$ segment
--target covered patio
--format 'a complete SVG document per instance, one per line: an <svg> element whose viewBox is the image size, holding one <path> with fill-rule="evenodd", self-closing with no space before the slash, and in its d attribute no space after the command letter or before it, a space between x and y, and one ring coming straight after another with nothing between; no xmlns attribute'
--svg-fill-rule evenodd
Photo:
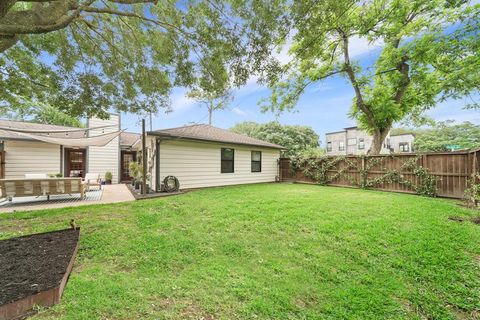
<svg viewBox="0 0 480 320"><path fill-rule="evenodd" d="M131 192L129 190L125 184L118 184L114 185L103 185L101 190L91 190L86 192L84 200L80 199L79 194L63 195L55 195L50 197L48 201L46 196L38 197L24 197L15 199L12 203L7 200L0 202L0 214L5 213L12 213L18 211L30 211L47 209L71 207L77 206L99 204L103 204L134 201L135 199Z"/></svg>

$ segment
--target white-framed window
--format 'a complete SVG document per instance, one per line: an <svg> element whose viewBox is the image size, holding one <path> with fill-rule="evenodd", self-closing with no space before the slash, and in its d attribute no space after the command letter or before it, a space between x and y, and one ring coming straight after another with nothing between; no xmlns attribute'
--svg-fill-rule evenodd
<svg viewBox="0 0 480 320"><path fill-rule="evenodd" d="M330 152L332 151L332 142L327 142L327 151Z"/></svg>
<svg viewBox="0 0 480 320"><path fill-rule="evenodd" d="M359 150L363 150L365 147L365 143L364 138L359 138L358 141L358 148Z"/></svg>
<svg viewBox="0 0 480 320"><path fill-rule="evenodd" d="M347 141L347 145L350 146L355 146L357 143L357 139L355 138L349 138Z"/></svg>
<svg viewBox="0 0 480 320"><path fill-rule="evenodd" d="M400 142L399 144L399 148L400 152L409 152L410 150L409 143L407 142Z"/></svg>
<svg viewBox="0 0 480 320"><path fill-rule="evenodd" d="M343 141L339 141L339 149L337 150L341 151L344 151L345 149L345 142Z"/></svg>

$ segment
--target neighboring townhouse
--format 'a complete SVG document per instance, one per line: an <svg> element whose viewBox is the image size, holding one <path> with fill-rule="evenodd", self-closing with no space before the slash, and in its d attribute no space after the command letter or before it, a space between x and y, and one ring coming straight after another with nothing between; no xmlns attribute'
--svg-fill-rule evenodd
<svg viewBox="0 0 480 320"><path fill-rule="evenodd" d="M356 127L348 127L341 131L326 133L326 154L331 156L346 155L357 155L366 154L372 145L373 137L364 131L355 126ZM385 139L382 147L381 154L408 152L413 152L413 145L414 135L409 133L408 134L392 135L389 133Z"/></svg>
<svg viewBox="0 0 480 320"><path fill-rule="evenodd" d="M405 153L414 152L414 143L415 135L411 133L403 133L405 134L390 135L390 147L393 153Z"/></svg>

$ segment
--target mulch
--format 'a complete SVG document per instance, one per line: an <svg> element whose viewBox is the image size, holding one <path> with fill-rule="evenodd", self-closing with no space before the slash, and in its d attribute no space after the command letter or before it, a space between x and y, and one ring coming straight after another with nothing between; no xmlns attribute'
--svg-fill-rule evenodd
<svg viewBox="0 0 480 320"><path fill-rule="evenodd" d="M127 187L132 194L136 200L140 200L156 198L171 196L183 194L186 192L184 191L170 192L156 192L152 190L150 190L146 195L140 194L140 190L136 190L131 184L127 184Z"/></svg>
<svg viewBox="0 0 480 320"><path fill-rule="evenodd" d="M0 306L6 304L16 301L31 295L58 287L64 276L78 242L80 230L77 228L76 230L72 229L62 230L13 238L0 241Z"/></svg>
<svg viewBox="0 0 480 320"><path fill-rule="evenodd" d="M480 226L480 215L479 217L467 218L455 216L450 216L448 219L452 221L460 222L469 221L470 221L475 224L479 224Z"/></svg>

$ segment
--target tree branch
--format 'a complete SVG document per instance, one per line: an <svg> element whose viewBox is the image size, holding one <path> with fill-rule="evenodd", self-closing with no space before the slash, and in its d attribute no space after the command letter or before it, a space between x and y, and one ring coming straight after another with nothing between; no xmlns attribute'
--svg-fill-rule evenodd
<svg viewBox="0 0 480 320"><path fill-rule="evenodd" d="M360 87L357 81L353 68L351 64L349 53L349 42L348 37L345 32L339 30L342 37L344 49L345 70L351 82L355 92L356 98L356 104L359 109L366 114L368 121L372 127L376 127L373 121L374 115L369 108L365 105Z"/></svg>
<svg viewBox="0 0 480 320"><path fill-rule="evenodd" d="M146 17L147 16L140 15L133 12L126 12L117 10L110 8L99 8L88 6L83 6L81 9L82 12L86 12L104 14L108 14L128 17L132 17L140 19L149 22L167 29L171 28L181 32L185 34L189 34L183 30L179 27L164 21L160 21Z"/></svg>

